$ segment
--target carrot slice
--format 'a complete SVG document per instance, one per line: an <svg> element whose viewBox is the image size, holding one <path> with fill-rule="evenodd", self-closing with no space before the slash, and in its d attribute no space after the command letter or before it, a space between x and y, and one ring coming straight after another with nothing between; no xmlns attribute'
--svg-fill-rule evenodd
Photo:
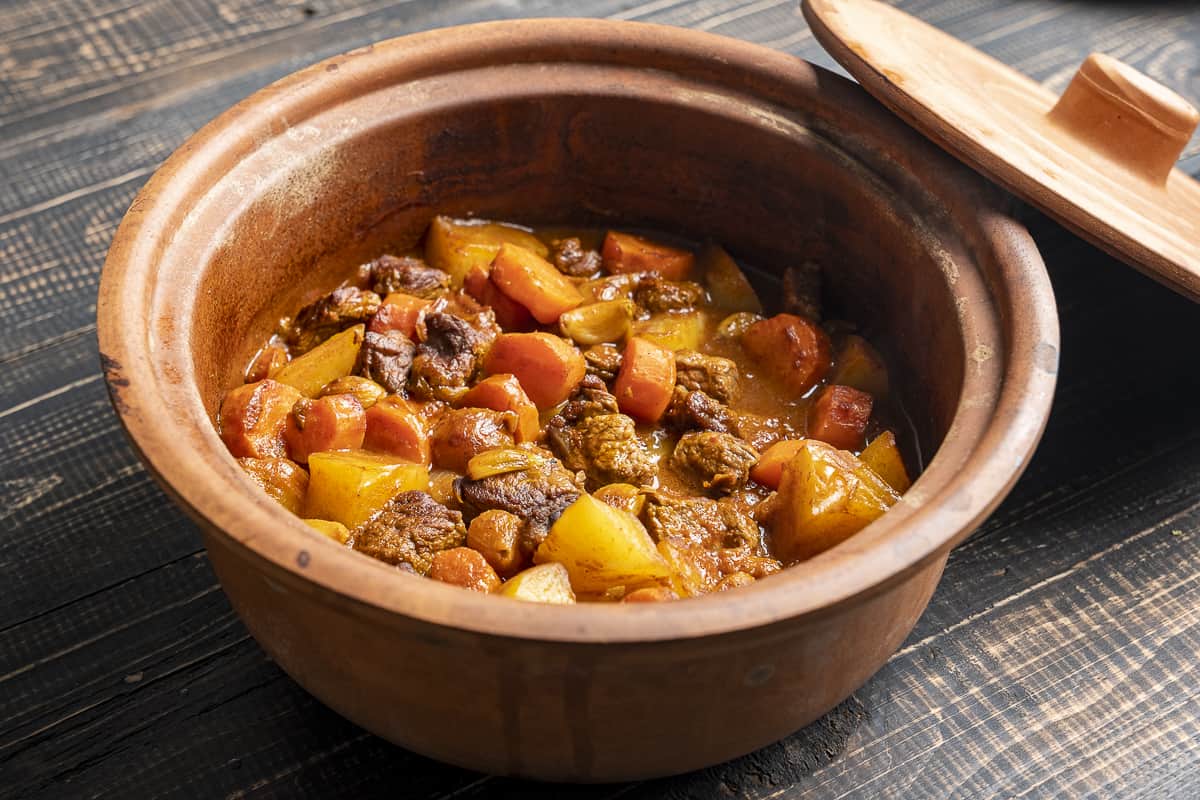
<svg viewBox="0 0 1200 800"><path fill-rule="evenodd" d="M505 333L497 337L485 360L484 369L490 375L511 374L515 376L526 393L539 409L550 408L567 399L586 375L586 363L580 351L562 338L545 332L528 333Z"/></svg>
<svg viewBox="0 0 1200 800"><path fill-rule="evenodd" d="M490 279L505 295L524 306L542 324L555 323L563 313L581 305L584 299L573 283L550 263L533 252L517 245L505 243L500 248L491 266Z"/></svg>
<svg viewBox="0 0 1200 800"><path fill-rule="evenodd" d="M358 449L362 444L366 426L364 410L359 400L351 394L335 394L312 400L300 399L287 418L284 434L290 458L300 463L307 463L311 454L324 451Z"/></svg>
<svg viewBox="0 0 1200 800"><path fill-rule="evenodd" d="M856 451L862 448L864 433L870 418L873 402L871 395L848 386L831 384L823 389L810 409L808 435L842 450Z"/></svg>
<svg viewBox="0 0 1200 800"><path fill-rule="evenodd" d="M393 455L414 463L428 465L432 457L427 426L418 408L409 401L397 396L389 396L378 401L366 411L366 432L363 441L363 449Z"/></svg>
<svg viewBox="0 0 1200 800"><path fill-rule="evenodd" d="M416 326L432 301L401 293L391 293L386 297L368 326L369 331L379 333L395 330L401 331L410 339L414 338Z"/></svg>
<svg viewBox="0 0 1200 800"><path fill-rule="evenodd" d="M515 438L518 443L532 441L537 438L539 430L539 414L536 406L526 393L515 375L511 374L495 374L479 382L457 401L457 406L462 407L470 407L483 408L501 412L510 411L516 413L518 420Z"/></svg>
<svg viewBox="0 0 1200 800"><path fill-rule="evenodd" d="M694 255L688 251L654 242L635 235L609 231L606 236L601 251L603 267L609 274L644 272L653 271L670 280L685 280L691 272L694 264Z"/></svg>
<svg viewBox="0 0 1200 800"><path fill-rule="evenodd" d="M822 380L831 367L831 346L827 335L816 325L807 319L791 314L780 314L751 324L741 336L743 348L789 390L797 395L803 395Z"/></svg>
<svg viewBox="0 0 1200 800"><path fill-rule="evenodd" d="M630 337L624 350L621 367L614 384L614 393L621 411L645 422L655 423L662 417L670 403L676 379L675 357L672 351L640 337Z"/></svg>
<svg viewBox="0 0 1200 800"><path fill-rule="evenodd" d="M294 387L269 379L254 383L246 384L229 391L222 400L219 415L220 436L233 456L261 458L281 457L286 454L285 431L286 421L295 402L302 396Z"/></svg>
<svg viewBox="0 0 1200 800"><path fill-rule="evenodd" d="M793 459L803 445L804 440L782 440L773 444L764 451L759 460L750 471L751 479L762 485L772 489L778 489L782 476L784 466Z"/></svg>
<svg viewBox="0 0 1200 800"><path fill-rule="evenodd" d="M464 290L481 303L491 307L499 325L505 332L524 332L533 330L536 326L536 321L527 308L503 293L490 278L488 268L476 266L472 268L464 280Z"/></svg>

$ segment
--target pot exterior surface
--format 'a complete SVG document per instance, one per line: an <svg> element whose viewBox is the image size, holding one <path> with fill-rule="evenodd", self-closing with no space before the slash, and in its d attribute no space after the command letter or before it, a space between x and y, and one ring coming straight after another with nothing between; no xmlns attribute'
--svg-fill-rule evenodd
<svg viewBox="0 0 1200 800"><path fill-rule="evenodd" d="M373 733L425 756L488 773L551 781L602 782L636 780L681 773L729 760L781 739L829 711L873 675L900 645L930 600L945 563L944 556L881 593L818 618L736 633L725 638L562 646L527 640L460 635L439 626L366 614L268 574L216 536L206 535L205 542L224 591L253 636L288 674L326 705Z"/></svg>

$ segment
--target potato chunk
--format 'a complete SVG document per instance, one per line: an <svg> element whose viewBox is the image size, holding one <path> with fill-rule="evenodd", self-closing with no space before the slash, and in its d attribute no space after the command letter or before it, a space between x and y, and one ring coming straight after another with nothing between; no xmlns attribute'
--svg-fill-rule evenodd
<svg viewBox="0 0 1200 800"><path fill-rule="evenodd" d="M310 479L304 512L304 517L337 521L353 529L400 492L412 490L426 490L429 480L425 466L406 462L399 462L393 457L358 451L335 451L312 454L309 460Z"/></svg>
<svg viewBox="0 0 1200 800"><path fill-rule="evenodd" d="M303 355L291 361L276 371L273 378L277 381L293 387L306 397L316 397L326 385L353 372L364 336L365 326L360 324L334 335Z"/></svg>
<svg viewBox="0 0 1200 800"><path fill-rule="evenodd" d="M323 535L341 544L345 544L349 538L349 531L347 527L341 523L333 521L320 519L302 519L303 522Z"/></svg>
<svg viewBox="0 0 1200 800"><path fill-rule="evenodd" d="M839 350L831 383L845 385L880 398L888 393L889 379L887 368L880 354L863 337L856 335L848 335Z"/></svg>
<svg viewBox="0 0 1200 800"><path fill-rule="evenodd" d="M684 312L662 312L653 314L647 319L634 322L632 326L632 335L651 341L671 351L701 350L709 324L709 317L702 309Z"/></svg>
<svg viewBox="0 0 1200 800"><path fill-rule="evenodd" d="M812 557L842 542L879 517L899 499L899 495L882 479L853 455L811 438L803 442L796 455L784 468L779 489L778 502L770 522L771 540L775 555L786 562L799 561Z"/></svg>
<svg viewBox="0 0 1200 800"><path fill-rule="evenodd" d="M699 260L704 277L704 281L715 306L728 312L748 312L758 314L763 313L763 307L753 287L745 274L730 255L720 245L708 244L701 253Z"/></svg>
<svg viewBox="0 0 1200 800"><path fill-rule="evenodd" d="M549 253L547 246L531 233L521 228L499 223L457 220L439 215L431 222L426 235L425 260L432 266L450 274L453 288L461 288L464 280L474 267L480 267L486 272L504 243L514 244L532 251L544 259Z"/></svg>
<svg viewBox="0 0 1200 800"><path fill-rule="evenodd" d="M561 563L546 563L522 571L503 584L498 594L522 601L555 604L574 604L576 599L570 583L568 571Z"/></svg>
<svg viewBox="0 0 1200 800"><path fill-rule="evenodd" d="M882 478L898 493L902 494L910 488L911 483L894 435L891 431L885 431L877 436L861 453L860 460Z"/></svg>
<svg viewBox="0 0 1200 800"><path fill-rule="evenodd" d="M308 483L308 474L294 462L285 458L244 458L238 458L238 463L254 483L273 499L293 514L299 514L303 505Z"/></svg>
<svg viewBox="0 0 1200 800"><path fill-rule="evenodd" d="M551 527L548 535L535 552L534 563L556 562L563 565L568 571L572 588L577 592L598 593L615 586L633 587L667 581L670 576L668 565L640 521L628 512L615 508L585 493L568 507Z"/></svg>

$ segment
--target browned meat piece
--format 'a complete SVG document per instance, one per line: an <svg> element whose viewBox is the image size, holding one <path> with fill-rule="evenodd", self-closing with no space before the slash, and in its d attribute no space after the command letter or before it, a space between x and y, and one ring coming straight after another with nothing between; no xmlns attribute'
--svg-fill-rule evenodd
<svg viewBox="0 0 1200 800"><path fill-rule="evenodd" d="M742 546L720 550L718 561L721 571L730 574L742 573L757 579L766 577L783 569L783 563L775 558L759 555L756 548L752 546Z"/></svg>
<svg viewBox="0 0 1200 800"><path fill-rule="evenodd" d="M583 277L593 275L601 269L601 258L599 253L593 250L585 250L577 236L551 242L550 259L560 272L570 276Z"/></svg>
<svg viewBox="0 0 1200 800"><path fill-rule="evenodd" d="M376 313L382 301L378 294L349 286L344 286L303 307L286 329L284 335L293 356L306 352L341 330L359 323L365 323Z"/></svg>
<svg viewBox="0 0 1200 800"><path fill-rule="evenodd" d="M659 312L673 310L686 310L694 308L706 300L706 291L701 285L688 281L671 281L650 274L640 280L634 294L634 299L638 306L650 312Z"/></svg>
<svg viewBox="0 0 1200 800"><path fill-rule="evenodd" d="M443 271L426 265L424 261L418 258L384 255L370 263L370 281L375 292L384 295L394 292L398 292L428 299L435 297L450 286L450 276Z"/></svg>
<svg viewBox="0 0 1200 800"><path fill-rule="evenodd" d="M419 574L428 575L435 553L464 545L467 534L461 513L447 508L422 491L406 491L398 494L370 518L351 532L348 544L360 552L395 566L408 565Z"/></svg>
<svg viewBox="0 0 1200 800"><path fill-rule="evenodd" d="M566 424L574 424L588 417L604 414L614 414L619 412L617 401L602 380L592 375L586 375L571 398L561 409L558 416L562 417Z"/></svg>
<svg viewBox="0 0 1200 800"><path fill-rule="evenodd" d="M684 434L676 445L672 458L673 464L682 472L692 475L703 488L723 493L729 492L745 484L749 479L749 471L759 459L759 453L745 441L731 434L712 431L699 431Z"/></svg>
<svg viewBox="0 0 1200 800"><path fill-rule="evenodd" d="M806 317L815 322L819 322L822 317L821 297L822 277L820 265L810 261L797 266L788 267L783 276L783 311Z"/></svg>
<svg viewBox="0 0 1200 800"><path fill-rule="evenodd" d="M431 439L432 460L435 466L460 472L464 472L470 459L479 453L493 448L514 446L514 432L519 421L515 413L476 408L449 409L440 415L434 427Z"/></svg>
<svg viewBox="0 0 1200 800"><path fill-rule="evenodd" d="M416 346L402 331L392 330L381 333L367 332L364 337L361 352L362 365L360 370L363 375L383 387L389 394L398 394L403 390L408 381L416 350Z"/></svg>
<svg viewBox="0 0 1200 800"><path fill-rule="evenodd" d="M562 463L545 451L534 450L541 457L533 459L527 468L502 473L475 480L465 477L456 481L456 493L462 506L471 517L492 509L500 509L521 518L524 524L520 534L520 548L526 560L546 536L549 528L566 507L578 499L583 489L577 475L567 470Z"/></svg>
<svg viewBox="0 0 1200 800"><path fill-rule="evenodd" d="M684 546L696 546L709 550L724 548L757 548L760 536L758 524L735 502L728 498L717 500L704 497L682 497L662 491L647 492L641 518L651 536L657 541L669 539Z"/></svg>
<svg viewBox="0 0 1200 800"><path fill-rule="evenodd" d="M547 440L551 448L569 469L585 471L588 488L594 490L611 483L627 483L638 486L652 483L657 475L657 464L637 434L634 419L619 413L602 413L582 418L573 425L560 415L553 418L547 426Z"/></svg>
<svg viewBox="0 0 1200 800"><path fill-rule="evenodd" d="M737 363L724 357L707 356L693 350L684 350L675 354L677 384L693 391L702 391L720 403L727 404L735 402L740 395L740 378Z"/></svg>
<svg viewBox="0 0 1200 800"><path fill-rule="evenodd" d="M490 342L485 334L462 318L445 312L426 314L424 322L424 339L417 347L410 374L410 388L420 397L446 400L453 399L469 382L475 372L477 364Z"/></svg>
<svg viewBox="0 0 1200 800"><path fill-rule="evenodd" d="M667 425L682 431L699 429L728 433L738 433L738 415L703 391L690 391L680 385L676 385L671 403L664 418Z"/></svg>
<svg viewBox="0 0 1200 800"><path fill-rule="evenodd" d="M599 378L607 383L611 383L619 372L622 361L622 351L615 344L603 343L588 348L583 353L587 367L587 373Z"/></svg>

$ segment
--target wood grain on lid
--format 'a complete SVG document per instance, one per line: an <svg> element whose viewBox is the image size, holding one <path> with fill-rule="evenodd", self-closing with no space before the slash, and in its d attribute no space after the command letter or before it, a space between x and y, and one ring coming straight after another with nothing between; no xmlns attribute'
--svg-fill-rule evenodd
<svg viewBox="0 0 1200 800"><path fill-rule="evenodd" d="M876 0L803 0L804 13L821 44L874 95L933 141L1095 244L1193 300L1200 300L1200 183L1173 167L1200 120L1195 108L1172 91L1109 56L1095 53L1086 60L1061 98L1015 70L939 30Z"/></svg>

